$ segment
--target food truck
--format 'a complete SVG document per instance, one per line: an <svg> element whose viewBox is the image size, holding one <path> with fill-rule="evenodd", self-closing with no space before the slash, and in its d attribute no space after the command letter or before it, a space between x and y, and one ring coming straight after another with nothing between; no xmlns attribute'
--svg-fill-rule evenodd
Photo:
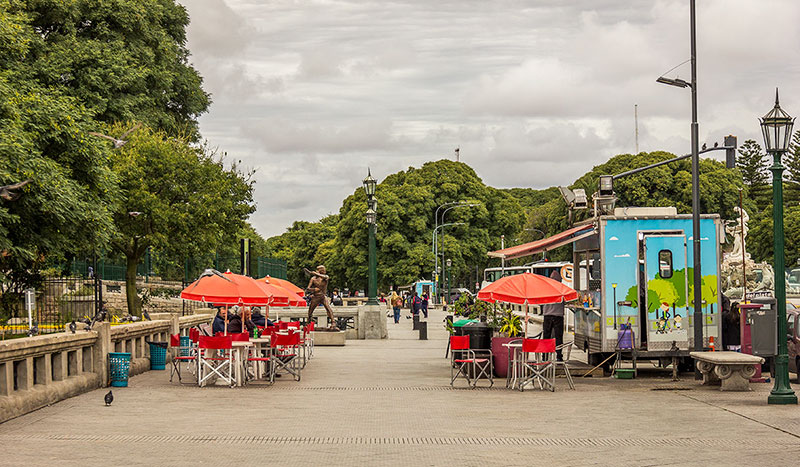
<svg viewBox="0 0 800 467"><path fill-rule="evenodd" d="M695 349L693 330L694 293L693 286L692 215L677 215L675 208L617 208L613 215L600 216L593 225L593 233L573 242L573 257L576 265L586 268L587 260L595 259L585 274L576 274L578 278L585 277L575 288L580 294L575 308L575 344L590 354L590 361L601 361L605 354L615 352L628 326L633 331L632 340L638 358L684 356ZM704 343L696 348L708 347L710 336L718 343L721 332L721 295L719 274L720 244L725 240L719 215L700 215L702 322Z"/></svg>
<svg viewBox="0 0 800 467"><path fill-rule="evenodd" d="M693 329L693 286L692 215L686 214L678 215L675 207L629 208L615 208L611 214L596 216L582 224L548 238L489 254L494 257L515 258L572 244L575 287L579 294L578 302L573 302L575 345L589 354L589 364L599 364L620 347L633 347L637 359L658 359L676 356L688 358L689 351L695 349ZM720 244L725 239L719 214L700 215L703 344L697 348L708 347L710 336L718 343L721 335Z"/></svg>

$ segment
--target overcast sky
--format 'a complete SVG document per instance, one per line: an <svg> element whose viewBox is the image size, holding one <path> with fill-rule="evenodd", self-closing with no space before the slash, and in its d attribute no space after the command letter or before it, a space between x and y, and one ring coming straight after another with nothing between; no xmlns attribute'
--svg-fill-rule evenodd
<svg viewBox="0 0 800 467"><path fill-rule="evenodd" d="M213 145L258 171L255 193L258 209L250 220L264 237L280 234L296 220L314 221L340 209L342 199L359 186L369 167L379 180L394 172L452 155L459 146L462 161L472 166L485 183L497 187L544 187L571 183L590 168L619 153L635 153L634 105L638 103L640 151L665 150L680 154L689 153L690 91L655 83L658 76L689 58L689 0L392 1L232 0L183 0L192 18L187 34L191 57L214 101L209 112L200 118L201 133ZM782 107L794 116L800 113L800 0L699 0L697 17L700 142L714 143L729 134L761 140L757 119L773 106L775 86L781 89ZM688 62L667 75L690 80Z"/></svg>

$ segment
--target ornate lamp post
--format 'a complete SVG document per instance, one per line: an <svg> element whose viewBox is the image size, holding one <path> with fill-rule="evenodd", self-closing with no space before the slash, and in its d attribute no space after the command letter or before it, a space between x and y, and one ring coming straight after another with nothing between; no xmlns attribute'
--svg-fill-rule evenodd
<svg viewBox="0 0 800 467"><path fill-rule="evenodd" d="M773 230L774 252L775 286L775 298L777 302L778 342L778 354L776 358L776 365L775 384L768 398L768 404L797 404L797 398L789 383L788 363L785 279L784 233L783 212L782 175L784 168L781 162L781 158L788 149L791 140L794 118L790 116L780 108L777 88L774 108L761 119L760 124L764 138L766 151L773 155L773 164L770 168L773 174L773 218L774 226Z"/></svg>
<svg viewBox="0 0 800 467"><path fill-rule="evenodd" d="M366 220L368 225L369 238L368 255L368 289L367 294L368 296L367 305L378 305L377 298L377 271L376 242L375 238L376 232L377 202L375 195L377 182L371 175L368 168L368 175L363 181L364 188L368 199L367 202Z"/></svg>

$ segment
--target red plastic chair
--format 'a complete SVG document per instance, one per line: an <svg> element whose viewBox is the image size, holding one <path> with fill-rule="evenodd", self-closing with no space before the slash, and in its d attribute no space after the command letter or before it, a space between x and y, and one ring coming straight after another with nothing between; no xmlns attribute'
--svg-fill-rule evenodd
<svg viewBox="0 0 800 467"><path fill-rule="evenodd" d="M177 373L179 378L179 382L182 383L181 370L180 366L182 362L189 364L197 362L197 351L191 345L187 346L181 346L180 334L174 334L170 336L170 347L172 350L172 368L170 374L170 382L172 382L174 374Z"/></svg>
<svg viewBox="0 0 800 467"><path fill-rule="evenodd" d="M490 350L485 358L483 355L478 357L474 350L470 349L470 336L450 336L451 363L451 387L454 387L454 382L459 376L463 376L466 380L469 386L474 389L481 377L486 377L490 383L490 387L493 386L493 369L492 356ZM470 378L470 369L474 376ZM482 349L481 353L485 353Z"/></svg>
<svg viewBox="0 0 800 467"><path fill-rule="evenodd" d="M237 342L247 342L250 340L250 336L248 332L244 332L240 333L230 334L232 341Z"/></svg>
<svg viewBox="0 0 800 467"><path fill-rule="evenodd" d="M279 322L275 323L278 329L280 330L284 330L288 328L288 322L278 321Z"/></svg>
<svg viewBox="0 0 800 467"><path fill-rule="evenodd" d="M556 354L556 343L555 339L523 339L522 344L522 367L523 377L519 383L520 392L524 390L524 386L529 382L538 385L540 389L544 389L555 390L555 367L554 363Z"/></svg>
<svg viewBox="0 0 800 467"><path fill-rule="evenodd" d="M198 342L198 385L201 386L210 378L215 375L225 381L233 387L234 381L232 373L233 367L232 336L228 336L216 336L210 337L204 336L200 336ZM216 351L216 356L209 355L211 350ZM206 371L210 372L204 375Z"/></svg>
<svg viewBox="0 0 800 467"><path fill-rule="evenodd" d="M300 381L301 376L300 374L301 366L299 365L298 358L300 354L300 333L290 333L286 334L280 333L276 333L271 337L270 346L272 350L271 369L271 382L274 382L274 378L277 371L284 370L293 375L296 381Z"/></svg>

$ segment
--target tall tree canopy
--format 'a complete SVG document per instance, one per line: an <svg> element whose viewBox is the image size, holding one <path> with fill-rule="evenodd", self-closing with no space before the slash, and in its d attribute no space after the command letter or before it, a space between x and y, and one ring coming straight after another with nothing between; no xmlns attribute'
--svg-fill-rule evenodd
<svg viewBox="0 0 800 467"><path fill-rule="evenodd" d="M14 18L15 26L22 29L26 46L13 72L22 81L35 82L55 92L72 97L85 106L96 120L107 122L135 120L171 133L184 132L196 137L196 118L209 107L209 96L201 88L202 80L196 70L189 65L185 29L190 22L185 8L172 0L119 0L111 1L89 0L1 0L7 14Z"/></svg>
<svg viewBox="0 0 800 467"><path fill-rule="evenodd" d="M0 203L0 282L3 302L16 300L13 292L37 283L39 269L47 262L56 262L72 252L106 250L109 240L116 235L111 212L124 205L127 192L118 188L119 177L110 169L111 145L87 133L105 130L118 137L122 127L107 127L119 121L135 120L171 134L197 139L196 117L209 107L208 95L201 89L201 78L189 64L184 32L189 19L184 8L172 0L0 0L0 186L30 179L18 201Z"/></svg>
<svg viewBox="0 0 800 467"><path fill-rule="evenodd" d="M126 277L129 312L139 312L139 306L135 284L137 266L149 247L171 251L182 257L196 256L214 249L228 238L233 237L245 226L244 220L255 210L252 204L252 173L242 173L235 165L227 169L221 160L206 148L195 148L185 141L145 128L133 134L127 144L113 152L111 167L119 178L119 186L124 195L113 213L117 232L111 243L114 250L125 256L127 262ZM113 131L119 132L123 128L118 125Z"/></svg>
<svg viewBox="0 0 800 467"><path fill-rule="evenodd" d="M748 196L755 202L757 211L763 210L771 201L771 189L769 183L771 178L767 169L769 164L765 153L759 144L753 140L748 140L738 149L739 155L736 162L737 167L741 171L744 184L747 188Z"/></svg>

